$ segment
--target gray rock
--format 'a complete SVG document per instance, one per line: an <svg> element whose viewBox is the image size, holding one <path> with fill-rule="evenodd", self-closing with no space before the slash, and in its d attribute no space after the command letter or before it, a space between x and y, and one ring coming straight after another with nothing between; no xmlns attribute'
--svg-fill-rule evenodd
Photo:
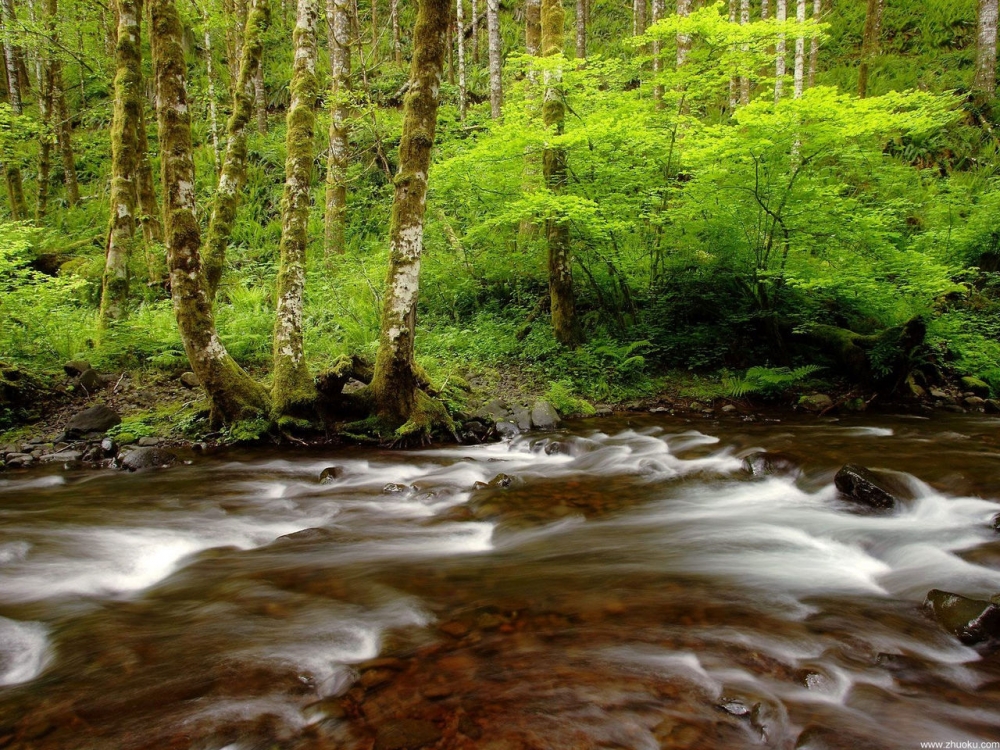
<svg viewBox="0 0 1000 750"><path fill-rule="evenodd" d="M505 403L500 399L492 399L481 407L475 412L474 416L478 418L484 418L494 422L500 422L509 418L508 410Z"/></svg>
<svg viewBox="0 0 1000 750"><path fill-rule="evenodd" d="M978 396L971 396L964 398L964 402L968 407L976 409L981 409L985 407L986 401L985 399Z"/></svg>
<svg viewBox="0 0 1000 750"><path fill-rule="evenodd" d="M742 466L743 470L755 476L798 474L799 470L798 461L791 456L780 452L757 451L748 455L743 459Z"/></svg>
<svg viewBox="0 0 1000 750"><path fill-rule="evenodd" d="M121 417L115 411L104 405L98 405L78 413L71 418L66 426L66 435L70 437L77 436L92 432L103 433L112 427L121 423Z"/></svg>
<svg viewBox="0 0 1000 750"><path fill-rule="evenodd" d="M156 437L140 437L137 444L141 447L154 447L160 444L160 439Z"/></svg>
<svg viewBox="0 0 1000 750"><path fill-rule="evenodd" d="M946 392L940 388L936 387L931 387L929 390L930 397L941 400L951 400L952 397Z"/></svg>
<svg viewBox="0 0 1000 750"><path fill-rule="evenodd" d="M541 429L550 429L555 427L560 423L560 418L556 410L549 402L541 399L535 402L531 412L531 420L534 427Z"/></svg>
<svg viewBox="0 0 1000 750"><path fill-rule="evenodd" d="M19 454L11 454L6 457L6 466L9 468L22 468L31 465L35 460L31 455Z"/></svg>
<svg viewBox="0 0 1000 750"><path fill-rule="evenodd" d="M327 542L334 538L335 534L331 530L320 528L308 528L303 530L284 535L277 538L276 542L285 542L314 543Z"/></svg>
<svg viewBox="0 0 1000 750"><path fill-rule="evenodd" d="M985 404L985 409L987 413L1000 414L1000 400L992 399L988 399Z"/></svg>
<svg viewBox="0 0 1000 750"><path fill-rule="evenodd" d="M1000 606L989 601L973 599L945 591L934 589L928 593L925 604L931 611L937 621L947 630L958 637L965 644L972 645L986 641L1000 638Z"/></svg>
<svg viewBox="0 0 1000 750"><path fill-rule="evenodd" d="M697 402L692 402L689 406L689 411L699 412L703 411L705 407L701 403Z"/></svg>
<svg viewBox="0 0 1000 750"><path fill-rule="evenodd" d="M736 412L737 408L732 404L728 404L723 406L721 410L724 413L728 414L732 414Z"/></svg>
<svg viewBox="0 0 1000 750"><path fill-rule="evenodd" d="M896 480L886 474L872 470L862 466L849 464L844 466L835 476L835 484L838 490L844 495L860 504L871 508L882 509L893 509L900 501L898 496L902 489Z"/></svg>
<svg viewBox="0 0 1000 750"><path fill-rule="evenodd" d="M100 447L104 454L110 456L117 453L118 447L114 440L111 438L105 438L100 442Z"/></svg>
<svg viewBox="0 0 1000 750"><path fill-rule="evenodd" d="M84 360L72 360L65 363L63 367L66 374L71 377L77 377L91 369L91 364Z"/></svg>
<svg viewBox="0 0 1000 750"><path fill-rule="evenodd" d="M394 494L403 493L409 490L409 486L396 483L387 483L382 490L383 494Z"/></svg>
<svg viewBox="0 0 1000 750"><path fill-rule="evenodd" d="M514 477L502 473L497 475L487 483L481 482L476 482L473 488L477 490L486 489L507 489L514 485L515 481Z"/></svg>
<svg viewBox="0 0 1000 750"><path fill-rule="evenodd" d="M814 394L806 396L802 396L797 403L806 410L816 412L821 412L832 407L834 403L828 395L824 394Z"/></svg>
<svg viewBox="0 0 1000 750"><path fill-rule="evenodd" d="M510 421L500 421L495 424L495 430L500 436L505 438L518 436L517 435L521 433L516 424Z"/></svg>
<svg viewBox="0 0 1000 750"><path fill-rule="evenodd" d="M614 412L612 408L607 406L596 406L595 416L603 418L612 416Z"/></svg>
<svg viewBox="0 0 1000 750"><path fill-rule="evenodd" d="M137 447L120 456L120 464L123 469L130 471L137 471L146 469L159 468L170 466L176 461L176 457L173 453L157 447Z"/></svg>
<svg viewBox="0 0 1000 750"><path fill-rule="evenodd" d="M83 457L83 453L80 451L72 451L69 450L56 453L47 454L38 459L43 463L69 462L78 461Z"/></svg>
<svg viewBox="0 0 1000 750"><path fill-rule="evenodd" d="M511 407L511 417L521 431L526 431L531 429L532 423L531 411L521 404L516 404Z"/></svg>
<svg viewBox="0 0 1000 750"><path fill-rule="evenodd" d="M671 409L669 407L661 406L657 406L649 409L649 414L659 414L670 413Z"/></svg>
<svg viewBox="0 0 1000 750"><path fill-rule="evenodd" d="M200 382L196 375L192 372L185 372L179 377L180 383L191 390L200 386Z"/></svg>

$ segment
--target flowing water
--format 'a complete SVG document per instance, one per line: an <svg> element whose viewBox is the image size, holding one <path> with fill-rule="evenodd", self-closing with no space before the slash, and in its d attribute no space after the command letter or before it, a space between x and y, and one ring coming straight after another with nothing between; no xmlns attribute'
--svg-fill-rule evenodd
<svg viewBox="0 0 1000 750"><path fill-rule="evenodd" d="M931 620L921 606L928 589L941 588L984 598L1000 591L1000 536L989 524L1000 508L1000 420L949 415L930 419L883 416L844 421L691 422L643 417L581 422L558 434L524 436L509 443L408 452L263 450L205 458L168 470L134 474L61 469L0 475L0 748L197 748L206 750L393 748L918 748L921 742L1000 741L1000 656L966 647ZM832 475L847 461L899 471L913 497L894 513L864 513L837 496ZM793 455L799 468L783 476L751 477L741 469L741 457L756 448ZM514 479L508 488L474 488L502 473ZM321 471L333 465L336 476L320 482Z"/></svg>

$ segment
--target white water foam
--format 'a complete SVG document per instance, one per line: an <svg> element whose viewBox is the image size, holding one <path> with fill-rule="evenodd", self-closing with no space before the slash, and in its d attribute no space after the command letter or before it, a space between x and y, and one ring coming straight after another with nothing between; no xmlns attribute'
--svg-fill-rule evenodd
<svg viewBox="0 0 1000 750"><path fill-rule="evenodd" d="M22 622L0 617L0 686L16 685L34 680L42 673L51 660L52 656L48 643L47 628L40 622Z"/></svg>

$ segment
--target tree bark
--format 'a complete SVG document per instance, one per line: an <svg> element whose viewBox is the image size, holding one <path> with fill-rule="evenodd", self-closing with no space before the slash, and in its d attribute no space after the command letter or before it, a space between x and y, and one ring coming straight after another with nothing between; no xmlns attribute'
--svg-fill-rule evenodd
<svg viewBox="0 0 1000 750"><path fill-rule="evenodd" d="M492 119L499 119L502 114L502 56L499 17L499 10L500 0L485 0L487 12L488 45L491 113Z"/></svg>
<svg viewBox="0 0 1000 750"><path fill-rule="evenodd" d="M858 97L864 99L867 95L869 72L869 67L871 59L878 54L884 0L868 0L863 36L858 79Z"/></svg>
<svg viewBox="0 0 1000 750"><path fill-rule="evenodd" d="M553 331L557 341L566 346L574 346L580 343L581 337L575 309L569 227L566 221L551 217L546 224L550 302ZM564 11L561 0L542 0L541 18L542 40L542 56L562 55L564 45ZM565 117L560 71L546 71L545 96L543 107L543 122L552 137L563 133ZM543 151L543 176L548 189L556 194L561 193L567 184L567 165L565 148L547 143Z"/></svg>
<svg viewBox="0 0 1000 750"><path fill-rule="evenodd" d="M150 0L152 21L151 38L158 119L159 141L161 147L167 254L174 310L183 343L192 368L209 397L215 420L228 423L267 415L269 408L267 392L243 371L228 354L217 335L211 301L206 293L200 255L200 232L196 214L194 185L195 177L191 138L190 117L186 91L187 70L183 47L183 29L173 0Z"/></svg>
<svg viewBox="0 0 1000 750"><path fill-rule="evenodd" d="M534 56L540 56L541 52L541 0L526 0L525 21L525 41L527 54Z"/></svg>
<svg viewBox="0 0 1000 750"><path fill-rule="evenodd" d="M232 112L227 124L227 145L221 172L212 207L204 260L206 290L209 300L214 300L222 277L227 249L242 193L246 184L248 128L253 115L254 81L263 53L263 36L270 22L270 0L253 0L248 11L240 45L241 56L236 84L233 88Z"/></svg>
<svg viewBox="0 0 1000 750"><path fill-rule="evenodd" d="M739 99L739 80L737 76L731 75L729 81L729 113L732 114L737 107ZM729 16L729 22L735 25L738 21L738 17L737 4L739 0L729 0L728 6Z"/></svg>
<svg viewBox="0 0 1000 750"><path fill-rule="evenodd" d="M72 144L72 121L63 86L63 71L61 62L53 61L54 98L56 105L56 116L58 121L56 131L63 169L66 198L69 206L74 208L79 202L80 198L78 181L75 163L75 156Z"/></svg>
<svg viewBox="0 0 1000 750"><path fill-rule="evenodd" d="M477 12L477 8L478 0L470 0L471 26L471 30L473 61L474 65L479 65L480 61L480 49L479 16ZM529 4L534 0L527 0Z"/></svg>
<svg viewBox="0 0 1000 750"><path fill-rule="evenodd" d="M775 83L775 103L779 102L783 93L784 78L786 74L786 37L784 33L779 33L775 50L776 58L775 72L776 76ZM787 0L776 0L776 20L780 23L784 23L787 19Z"/></svg>
<svg viewBox="0 0 1000 750"><path fill-rule="evenodd" d="M740 104L744 106L748 105L750 100L750 80L748 76L740 76ZM750 0L741 0L740 15L740 21L741 25L748 25L750 21ZM746 55L749 51L749 45L745 44L742 47L742 52Z"/></svg>
<svg viewBox="0 0 1000 750"><path fill-rule="evenodd" d="M988 101L994 98L996 89L998 0L980 0L978 10L977 46L976 51L976 68L972 90L982 99Z"/></svg>
<svg viewBox="0 0 1000 750"><path fill-rule="evenodd" d="M41 53L36 60L36 66L39 72L39 108L42 124L42 130L40 135L39 164L37 182L36 222L40 224L46 215L50 190L51 165L55 126L54 107L54 83L52 65L57 53L55 49L57 42L56 25L57 7L53 8L54 0L46 0L43 14L45 31L51 46L43 63Z"/></svg>
<svg viewBox="0 0 1000 750"><path fill-rule="evenodd" d="M391 0L390 9L393 40L393 46L395 62L397 66L402 66L403 62L402 54L399 12L399 0Z"/></svg>
<svg viewBox="0 0 1000 750"><path fill-rule="evenodd" d="M661 110L664 106L663 98L664 94L664 87L659 81L663 68L662 45L660 39L655 39L652 43L652 66L655 79L653 93L656 108ZM664 15L665 5L664 0L652 0L651 8L653 25L661 20Z"/></svg>
<svg viewBox="0 0 1000 750"><path fill-rule="evenodd" d="M204 12L203 19L205 25L203 37L206 62L206 72L208 85L209 125L213 149L213 160L215 171L219 173L221 153L216 96L215 76L211 34L208 15Z"/></svg>
<svg viewBox="0 0 1000 750"><path fill-rule="evenodd" d="M111 134L111 203L100 315L101 325L123 317L128 299L129 275L129 261L135 238L137 186L134 182L137 170L138 131L142 108L140 30L141 6L138 0L117 0L119 20L115 56L116 66L114 107Z"/></svg>
<svg viewBox="0 0 1000 750"><path fill-rule="evenodd" d="M633 36L638 36L643 35L647 26L646 17L646 0L633 0Z"/></svg>
<svg viewBox="0 0 1000 750"><path fill-rule="evenodd" d="M7 41L3 44L5 65L7 76L7 100L16 116L20 116L23 110L21 95L18 52L11 42ZM28 218L28 210L23 190L23 182L19 166L9 160L5 165L5 169L11 217L15 220L24 220ZM0 18L2 18L4 28L13 27L14 12L12 0L4 0L0 5Z"/></svg>
<svg viewBox="0 0 1000 750"><path fill-rule="evenodd" d="M434 142L446 44L445 37L450 15L450 0L419 0L417 20L413 36L413 55L411 63L410 87L405 99L403 127L390 228L390 257L382 315L379 345L371 388L377 414L384 420L401 424L412 418L417 398L418 379L414 361L414 340L428 173L432 146Z"/></svg>
<svg viewBox="0 0 1000 750"><path fill-rule="evenodd" d="M282 202L282 231L280 247L280 262L277 280L277 303L274 336L274 381L272 391L272 410L277 417L288 415L315 400L316 392L305 358L303 336L303 316L312 166L314 157L315 119L315 105L318 93L316 70L318 51L317 38L318 0L298 0L294 34L294 60L291 87L291 102L287 116L286 157L286 178Z"/></svg>
<svg viewBox="0 0 1000 750"><path fill-rule="evenodd" d="M350 11L346 0L327 0L328 30L332 72L331 101L330 148L327 166L325 220L325 243L326 253L345 253L346 198L349 138L351 56L350 49Z"/></svg>
<svg viewBox="0 0 1000 750"><path fill-rule="evenodd" d="M138 202L140 213L139 219L145 243L149 245L162 242L164 238L161 217L161 210L158 203L155 188L155 184L147 136L147 124L144 105L140 104L139 111L139 121L137 131L137 155L138 163L137 170ZM154 283L159 280L151 276L150 280Z"/></svg>
<svg viewBox="0 0 1000 750"><path fill-rule="evenodd" d="M819 40L818 36L811 39L810 56L807 85L811 88L815 86L815 80L818 66ZM813 19L819 21L822 16L822 0L814 0L813 7Z"/></svg>
<svg viewBox="0 0 1000 750"><path fill-rule="evenodd" d="M463 122L466 116L467 104L467 86L465 56L464 23L464 15L463 0L456 0L456 18L458 31L457 38L458 73L459 95L459 104L460 118Z"/></svg>
<svg viewBox="0 0 1000 750"><path fill-rule="evenodd" d="M800 34L796 39L795 63L794 72L794 98L798 99L802 97L804 85L805 59L805 38ZM798 0L797 5L796 19L799 24L804 24L806 17L806 0Z"/></svg>
<svg viewBox="0 0 1000 750"><path fill-rule="evenodd" d="M690 35L686 34L678 34L676 40L677 51L676 52L676 67L679 68L684 65L690 52L692 40ZM692 0L677 0L677 15L681 17L685 17L689 16L692 9Z"/></svg>
<svg viewBox="0 0 1000 750"><path fill-rule="evenodd" d="M575 54L578 59L585 59L587 55L586 48L587 14L586 10L587 0L576 0L575 7ZM654 3L659 0L654 0Z"/></svg>
<svg viewBox="0 0 1000 750"><path fill-rule="evenodd" d="M254 78L254 90L256 114L257 128L258 133L263 134L268 133L268 106L264 75L263 58L256 70Z"/></svg>

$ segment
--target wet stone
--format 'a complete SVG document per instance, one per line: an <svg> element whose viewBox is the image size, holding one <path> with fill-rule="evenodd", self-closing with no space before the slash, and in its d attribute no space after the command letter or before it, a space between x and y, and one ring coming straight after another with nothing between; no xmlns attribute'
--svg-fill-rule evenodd
<svg viewBox="0 0 1000 750"><path fill-rule="evenodd" d="M541 429L549 429L553 428L559 424L560 420L559 416L555 408L549 402L542 400L537 400L531 411L531 421L534 427Z"/></svg>
<svg viewBox="0 0 1000 750"><path fill-rule="evenodd" d="M155 437L140 437L137 444L141 447L152 447L156 446L160 444L160 439Z"/></svg>
<svg viewBox="0 0 1000 750"><path fill-rule="evenodd" d="M104 405L97 405L78 413L71 418L65 428L68 437L83 435L94 432L103 433L122 422L120 415L112 409Z"/></svg>
<svg viewBox="0 0 1000 750"><path fill-rule="evenodd" d="M1000 606L988 601L973 599L949 592L935 589L928 593L925 604L931 611L938 622L947 630L958 637L965 645L972 645L989 640L1000 638Z"/></svg>
<svg viewBox="0 0 1000 750"><path fill-rule="evenodd" d="M847 464L835 475L835 484L838 490L846 497L862 505L877 509L893 509L899 502L892 480L884 475L862 466L851 464Z"/></svg>
<svg viewBox="0 0 1000 750"><path fill-rule="evenodd" d="M797 473L799 469L798 462L790 455L778 452L757 451L743 458L742 467L744 471L755 476L779 475Z"/></svg>
<svg viewBox="0 0 1000 750"><path fill-rule="evenodd" d="M319 477L320 484L328 484L340 478L343 474L342 468L338 466L330 466L322 470Z"/></svg>
<svg viewBox="0 0 1000 750"><path fill-rule="evenodd" d="M168 451L155 447L139 447L129 451L120 458L120 463L122 468L129 471L136 471L154 468L160 468L172 465L176 460L176 456Z"/></svg>
<svg viewBox="0 0 1000 750"><path fill-rule="evenodd" d="M410 488L406 485L395 483L387 483L382 490L382 494L398 494L407 492Z"/></svg>
<svg viewBox="0 0 1000 750"><path fill-rule="evenodd" d="M383 722L376 730L376 737L373 750L414 750L438 741L442 735L436 725L431 722L413 719L400 719Z"/></svg>

